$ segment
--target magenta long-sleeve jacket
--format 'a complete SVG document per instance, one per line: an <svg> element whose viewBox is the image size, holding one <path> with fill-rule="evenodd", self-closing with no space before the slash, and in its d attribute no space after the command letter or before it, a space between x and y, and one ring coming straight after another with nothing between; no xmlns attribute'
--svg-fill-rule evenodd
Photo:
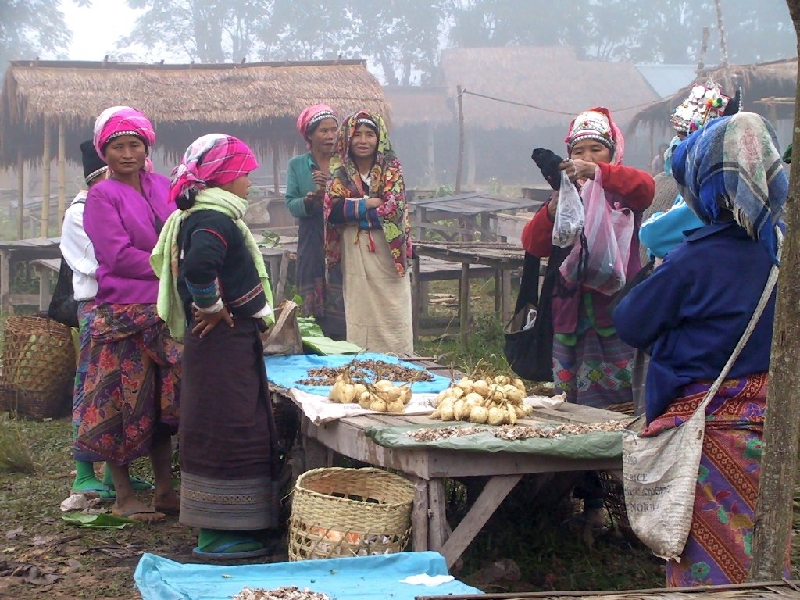
<svg viewBox="0 0 800 600"><path fill-rule="evenodd" d="M141 173L142 195L126 184L110 179L98 183L89 190L84 213L84 228L93 244L98 264L97 277L98 285L96 303L132 304L157 302L158 280L150 264L150 254L156 243L161 227L177 206L168 202L169 179L157 173Z"/></svg>

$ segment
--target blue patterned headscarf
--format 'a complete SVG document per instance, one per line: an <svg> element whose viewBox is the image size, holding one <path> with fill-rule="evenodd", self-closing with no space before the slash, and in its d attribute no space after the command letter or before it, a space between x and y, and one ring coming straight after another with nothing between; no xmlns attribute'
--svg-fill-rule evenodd
<svg viewBox="0 0 800 600"><path fill-rule="evenodd" d="M776 134L767 120L755 113L741 112L732 116L715 119L689 137L674 150L672 164L673 174L687 203L704 223L720 223L725 212L732 212L736 222L747 231L751 238L762 243L777 264L775 228L782 215L788 191L788 179L782 164Z"/></svg>

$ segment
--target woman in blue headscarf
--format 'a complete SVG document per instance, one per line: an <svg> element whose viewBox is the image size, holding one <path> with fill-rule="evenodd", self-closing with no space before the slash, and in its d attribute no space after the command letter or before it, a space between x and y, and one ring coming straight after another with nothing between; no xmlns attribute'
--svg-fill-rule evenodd
<svg viewBox="0 0 800 600"><path fill-rule="evenodd" d="M677 426L691 416L729 359L757 305L772 266L777 264L778 228L788 190L788 179L784 171L774 129L758 114L744 112L712 121L676 148L673 157L673 174L687 203L703 223L665 257L663 264L621 301L612 315L620 337L629 344L652 353L646 383L646 437ZM751 560L754 514L759 488L761 445L766 402L775 301L774 291L759 321L722 386L706 408L706 428L689 539L679 562L667 562L667 584L674 587L745 582Z"/></svg>

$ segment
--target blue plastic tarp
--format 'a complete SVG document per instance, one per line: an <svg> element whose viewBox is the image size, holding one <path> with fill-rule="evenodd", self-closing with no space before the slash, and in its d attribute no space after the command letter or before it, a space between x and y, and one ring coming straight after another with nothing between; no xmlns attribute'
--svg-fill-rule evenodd
<svg viewBox="0 0 800 600"><path fill-rule="evenodd" d="M421 595L482 594L480 590L455 580L435 586L411 585L400 581L412 575L426 574L432 576L448 574L444 558L436 552L406 552L386 555L252 565L232 566L183 564L146 552L140 560L134 575L135 582L144 600L228 600L246 587L270 590L285 586L293 586L327 594L334 600L412 600Z"/></svg>
<svg viewBox="0 0 800 600"><path fill-rule="evenodd" d="M332 386L313 386L296 383L301 380L309 379L308 370L323 367L337 368L343 366L355 359L360 360L379 360L391 363L399 363L406 367L421 370L423 368L406 361L402 361L395 357L379 353L363 353L355 356L351 355L332 355L324 356L314 355L264 356L268 380L273 384L286 388L296 388L309 393L327 396ZM420 381L412 384L412 392L419 393L437 393L447 388L450 384L450 379L430 373L433 379L429 381Z"/></svg>

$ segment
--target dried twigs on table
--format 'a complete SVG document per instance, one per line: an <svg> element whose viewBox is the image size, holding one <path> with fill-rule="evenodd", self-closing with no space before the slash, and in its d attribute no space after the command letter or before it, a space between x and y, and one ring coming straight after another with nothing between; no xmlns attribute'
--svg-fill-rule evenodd
<svg viewBox="0 0 800 600"><path fill-rule="evenodd" d="M356 359L339 368L323 367L308 370L309 378L296 382L303 385L320 386L329 386L334 384L338 376L347 372L352 379L368 378L383 379L394 381L408 381L412 379L416 381L430 381L434 378L426 370L406 367L402 365L374 359L361 360Z"/></svg>
<svg viewBox="0 0 800 600"><path fill-rule="evenodd" d="M508 441L514 441L535 438L543 438L547 439L558 438L570 435L577 435L591 433L623 430L630 420L613 420L599 423L581 424L565 424L542 426L512 425L507 424L497 428L452 426L439 428L422 428L410 431L405 434L420 442L428 442L489 432L495 437Z"/></svg>
<svg viewBox="0 0 800 600"><path fill-rule="evenodd" d="M241 592L234 596L232 600L332 600L329 596L325 594L311 591L307 589L301 590L294 585L289 587L283 587L272 590L267 590L259 588L251 588L247 587L243 588Z"/></svg>

